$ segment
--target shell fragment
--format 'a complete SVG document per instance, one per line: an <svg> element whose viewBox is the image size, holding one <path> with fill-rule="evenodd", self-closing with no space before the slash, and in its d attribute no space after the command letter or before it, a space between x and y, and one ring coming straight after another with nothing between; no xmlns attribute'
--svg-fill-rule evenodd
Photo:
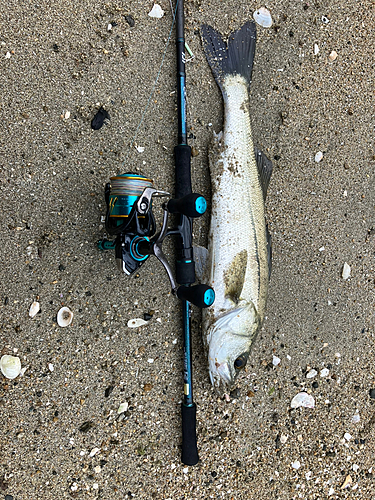
<svg viewBox="0 0 375 500"><path fill-rule="evenodd" d="M63 307L58 311L57 318L57 322L60 327L65 327L69 326L72 322L73 318L73 314L71 310L67 307Z"/></svg>
<svg viewBox="0 0 375 500"><path fill-rule="evenodd" d="M272 26L272 18L270 12L264 7L262 7L253 12L253 17L257 24L258 24L263 27L268 28Z"/></svg>
<svg viewBox="0 0 375 500"><path fill-rule="evenodd" d="M33 319L40 310L40 306L39 302L35 301L31 304L29 311L29 316Z"/></svg>
<svg viewBox="0 0 375 500"><path fill-rule="evenodd" d="M300 392L302 393L298 393L292 400L291 403L291 407L294 408L304 407L309 408L314 408L315 406L315 401L313 397L312 396L305 392Z"/></svg>
<svg viewBox="0 0 375 500"><path fill-rule="evenodd" d="M145 325L149 323L148 322L141 318L133 318L128 321L127 326L130 328L137 328Z"/></svg>

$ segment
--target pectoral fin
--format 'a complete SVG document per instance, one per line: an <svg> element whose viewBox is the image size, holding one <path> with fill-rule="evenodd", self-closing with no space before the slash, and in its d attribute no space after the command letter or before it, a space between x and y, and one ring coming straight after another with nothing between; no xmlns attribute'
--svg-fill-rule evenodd
<svg viewBox="0 0 375 500"><path fill-rule="evenodd" d="M267 192L272 172L273 168L272 162L268 158L262 151L255 147L254 149L255 157L258 169L259 177L262 186L264 201L266 198Z"/></svg>

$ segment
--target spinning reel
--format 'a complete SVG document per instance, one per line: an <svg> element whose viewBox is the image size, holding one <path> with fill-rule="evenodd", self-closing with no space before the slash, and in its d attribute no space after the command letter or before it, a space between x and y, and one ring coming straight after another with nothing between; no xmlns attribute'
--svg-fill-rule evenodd
<svg viewBox="0 0 375 500"><path fill-rule="evenodd" d="M115 237L114 241L103 239L98 242L98 248L102 250L115 250L116 261L118 268L126 274L131 275L139 269L150 255L154 255L161 263L165 269L170 281L173 294L182 300L185 300L201 308L209 307L214 301L215 296L212 288L204 284L188 286L193 281L187 277L194 275L194 269L193 250L191 246L191 239L192 219L199 217L206 211L207 203L203 196L195 193L191 193L179 199L170 199L162 205L164 213L161 231L157 232L155 219L152 210L152 203L153 197L166 197L171 195L167 192L155 189L151 180L140 174L127 173L111 178L105 187L105 197L107 208L105 226L108 234ZM175 279L170 265L162 249L162 243L167 236L179 236L177 246L177 263L182 262L184 266L177 266L177 274ZM181 214L179 226L172 229L168 228L169 214ZM186 270L179 273L179 268Z"/></svg>

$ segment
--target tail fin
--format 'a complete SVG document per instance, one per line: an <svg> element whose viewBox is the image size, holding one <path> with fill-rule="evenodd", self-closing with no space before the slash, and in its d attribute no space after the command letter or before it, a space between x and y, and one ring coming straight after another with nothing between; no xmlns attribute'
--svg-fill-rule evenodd
<svg viewBox="0 0 375 500"><path fill-rule="evenodd" d="M222 87L225 76L229 74L239 74L243 76L250 86L255 51L256 39L256 27L253 21L248 21L242 28L230 34L227 43L222 39L221 34L209 25L201 25L201 35L205 54L216 81L222 91Z"/></svg>

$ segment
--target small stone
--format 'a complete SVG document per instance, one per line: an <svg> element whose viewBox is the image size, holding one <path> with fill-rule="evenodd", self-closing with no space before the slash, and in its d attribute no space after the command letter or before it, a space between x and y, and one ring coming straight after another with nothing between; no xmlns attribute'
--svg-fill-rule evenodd
<svg viewBox="0 0 375 500"><path fill-rule="evenodd" d="M247 393L247 397L251 398L255 396L255 393L251 390L250 389Z"/></svg>
<svg viewBox="0 0 375 500"><path fill-rule="evenodd" d="M50 363L48 364L48 368L52 373L54 371L54 367L52 363Z"/></svg>
<svg viewBox="0 0 375 500"><path fill-rule="evenodd" d="M10 59L11 55L12 54L8 51L5 56L6 59Z"/></svg>
<svg viewBox="0 0 375 500"><path fill-rule="evenodd" d="M297 470L301 467L301 463L298 460L294 461L291 465L293 466L291 467Z"/></svg>
<svg viewBox="0 0 375 500"><path fill-rule="evenodd" d="M309 379L314 378L317 374L318 372L314 369L312 369L306 374L306 378Z"/></svg>
<svg viewBox="0 0 375 500"><path fill-rule="evenodd" d="M153 386L153 385L149 383L145 383L143 388L144 392L150 392L152 390Z"/></svg>
<svg viewBox="0 0 375 500"><path fill-rule="evenodd" d="M102 466L98 465L93 468L93 469L95 473L99 473L101 471L101 467Z"/></svg>
<svg viewBox="0 0 375 500"><path fill-rule="evenodd" d="M234 399L236 399L240 397L240 389L238 388L233 389L230 393L230 397Z"/></svg>
<svg viewBox="0 0 375 500"><path fill-rule="evenodd" d="M98 130L102 127L106 120L110 120L110 116L108 112L102 107L101 106L95 115L92 119L91 124L91 128L94 130Z"/></svg>
<svg viewBox="0 0 375 500"><path fill-rule="evenodd" d="M127 411L128 409L128 402L125 402L121 403L117 411L118 414L120 414Z"/></svg>
<svg viewBox="0 0 375 500"><path fill-rule="evenodd" d="M91 457L95 456L96 454L100 452L100 448L95 447L95 448L92 449L89 455Z"/></svg>
<svg viewBox="0 0 375 500"><path fill-rule="evenodd" d="M64 115L65 120L68 120L69 119L71 114L69 110L67 110Z"/></svg>
<svg viewBox="0 0 375 500"><path fill-rule="evenodd" d="M136 146L136 148L139 153L143 153L145 149L144 147L140 146Z"/></svg>
<svg viewBox="0 0 375 500"><path fill-rule="evenodd" d="M29 311L29 316L33 319L40 310L40 303L36 301L34 301L31 305Z"/></svg>
<svg viewBox="0 0 375 500"><path fill-rule="evenodd" d="M191 156L194 157L198 156L199 154L199 150L193 146L191 149Z"/></svg>
<svg viewBox="0 0 375 500"><path fill-rule="evenodd" d="M314 44L314 55L318 55L319 53L319 46L316 44Z"/></svg>
<svg viewBox="0 0 375 500"><path fill-rule="evenodd" d="M359 423L360 421L360 417L359 413L355 413L357 414L354 414L351 421L355 424L355 423Z"/></svg>
<svg viewBox="0 0 375 500"><path fill-rule="evenodd" d="M344 439L349 442L352 438L353 437L349 434L351 433L345 433L344 435Z"/></svg>
<svg viewBox="0 0 375 500"><path fill-rule="evenodd" d="M327 377L329 374L329 369L327 368L325 368L321 370L320 373L320 377Z"/></svg>
<svg viewBox="0 0 375 500"><path fill-rule="evenodd" d="M154 359L152 358L150 358L146 361L149 361L147 362L151 364L154 363Z"/></svg>
<svg viewBox="0 0 375 500"><path fill-rule="evenodd" d="M135 22L134 18L130 15L126 15L125 18L126 22L128 23L130 27L134 27L135 23Z"/></svg>
<svg viewBox="0 0 375 500"><path fill-rule="evenodd" d="M285 444L288 438L288 437L289 436L285 435L282 434L280 438L280 442L283 444Z"/></svg>
<svg viewBox="0 0 375 500"><path fill-rule="evenodd" d="M280 358L274 355L273 354L273 358L272 362L273 366L276 366L280 364L281 360Z"/></svg>
<svg viewBox="0 0 375 500"><path fill-rule="evenodd" d="M375 399L375 389L371 389L370 388L369 393L370 398Z"/></svg>

